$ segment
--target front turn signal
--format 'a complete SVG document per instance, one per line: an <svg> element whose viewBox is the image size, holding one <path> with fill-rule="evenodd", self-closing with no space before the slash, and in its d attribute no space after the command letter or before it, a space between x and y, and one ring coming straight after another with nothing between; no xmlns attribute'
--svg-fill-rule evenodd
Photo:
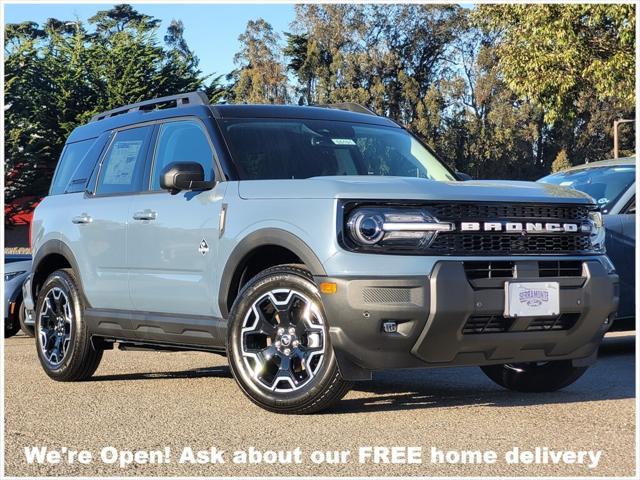
<svg viewBox="0 0 640 480"><path fill-rule="evenodd" d="M326 294L335 294L337 291L337 284L333 282L323 282L321 283L320 284L320 289L321 293Z"/></svg>

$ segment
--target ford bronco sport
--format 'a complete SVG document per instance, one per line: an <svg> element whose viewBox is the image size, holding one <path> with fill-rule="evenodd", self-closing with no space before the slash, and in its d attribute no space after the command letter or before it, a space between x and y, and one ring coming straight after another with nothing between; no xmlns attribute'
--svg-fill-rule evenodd
<svg viewBox="0 0 640 480"><path fill-rule="evenodd" d="M227 356L234 377L245 394L259 406L276 412L307 413L322 410L345 395L352 381L371 379L372 371L384 369L476 365L501 386L518 391L552 391L573 383L594 360L599 343L612 322L618 299L618 277L604 252L602 219L589 195L539 182L461 181L418 139L392 121L354 104L313 107L262 105L210 105L205 95L196 92L137 103L96 115L69 135L47 197L36 208L32 229L33 268L24 288L25 306L34 312L37 351L43 368L51 378L61 381L86 380L96 371L104 350L115 347L210 351Z"/></svg>

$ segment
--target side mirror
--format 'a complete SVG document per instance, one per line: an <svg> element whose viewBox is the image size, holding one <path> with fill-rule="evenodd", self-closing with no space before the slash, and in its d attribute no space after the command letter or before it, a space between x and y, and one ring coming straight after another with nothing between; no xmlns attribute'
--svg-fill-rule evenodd
<svg viewBox="0 0 640 480"><path fill-rule="evenodd" d="M466 181L473 180L473 177L470 175L466 173L459 171L455 170L457 171L455 173L460 181Z"/></svg>
<svg viewBox="0 0 640 480"><path fill-rule="evenodd" d="M215 181L204 181L204 171L202 165L196 162L177 162L167 166L161 174L160 183L161 188L167 190L173 195L185 190L208 190L214 187L216 183Z"/></svg>

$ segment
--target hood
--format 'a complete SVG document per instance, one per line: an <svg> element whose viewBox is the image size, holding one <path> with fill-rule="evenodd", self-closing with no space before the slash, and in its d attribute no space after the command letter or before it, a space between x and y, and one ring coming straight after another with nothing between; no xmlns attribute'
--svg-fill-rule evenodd
<svg viewBox="0 0 640 480"><path fill-rule="evenodd" d="M415 178L371 176L336 176L334 177L317 177L299 180L248 180L239 182L239 195L246 199L384 199L467 201L563 203L594 203L593 199L582 192L551 184L517 181L482 181L444 182Z"/></svg>
<svg viewBox="0 0 640 480"><path fill-rule="evenodd" d="M20 271L25 271L29 272L31 269L32 260L19 260L21 261L16 261L8 263L5 263L5 273L10 273Z"/></svg>

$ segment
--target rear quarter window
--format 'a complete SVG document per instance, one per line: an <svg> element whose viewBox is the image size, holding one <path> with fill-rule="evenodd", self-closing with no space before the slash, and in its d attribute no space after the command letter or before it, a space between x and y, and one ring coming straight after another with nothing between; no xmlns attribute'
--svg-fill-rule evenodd
<svg viewBox="0 0 640 480"><path fill-rule="evenodd" d="M57 195L65 193L70 182L74 177L77 170L82 169L84 163L90 161L87 154L97 139L93 138L69 144L67 144L64 148L56 169L50 190L49 195Z"/></svg>

